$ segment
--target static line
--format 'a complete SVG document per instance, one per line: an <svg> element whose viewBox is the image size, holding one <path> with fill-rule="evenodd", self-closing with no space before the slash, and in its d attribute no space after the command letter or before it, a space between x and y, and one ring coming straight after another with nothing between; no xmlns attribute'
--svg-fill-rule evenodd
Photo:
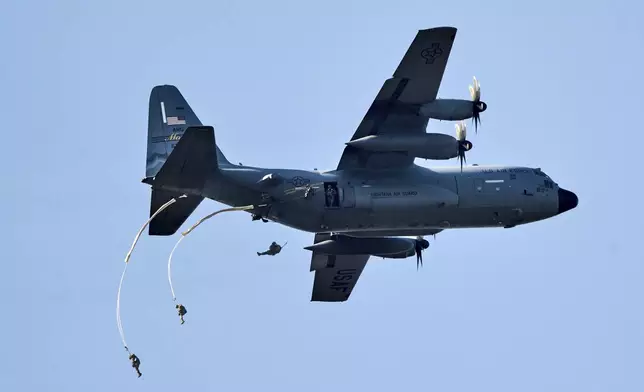
<svg viewBox="0 0 644 392"><path fill-rule="evenodd" d="M186 237L182 233L182 235L176 243L171 252L169 257L167 269L168 269L168 279L170 286L171 292L173 299L173 301L176 301L176 297L173 286L171 273L171 269L172 257L176 249L182 240L182 239Z"/></svg>
<svg viewBox="0 0 644 392"><path fill-rule="evenodd" d="M244 206L227 208L219 210L210 214L206 216L201 219L189 229L181 234L181 236L175 245L169 256L167 269L168 271L168 279L173 299L173 301L176 301L175 291L173 287L171 269L172 258L175 251L182 240L184 238L197 227L202 223L207 220L218 214L225 212L236 211L241 211L250 210L258 207L259 206L249 205L248 206Z"/></svg>
<svg viewBox="0 0 644 392"><path fill-rule="evenodd" d="M127 269L128 263L125 263L125 265L121 276L117 297L117 310L116 308L117 316L117 327L118 327L122 342L127 352L129 352L129 350L125 339L124 332L122 326L120 314L120 294L125 275Z"/></svg>
<svg viewBox="0 0 644 392"><path fill-rule="evenodd" d="M160 207L145 223L141 228L137 234L130 249L125 258L125 267L122 274L117 293L116 315L117 317L117 325L121 338L123 344L127 352L129 352L129 349L127 345L122 325L120 311L120 300L122 287L129 260L134 249L140 237L145 229L152 220L161 212L168 207L174 203L179 199L187 197L185 194L178 198L174 198L169 201Z"/></svg>

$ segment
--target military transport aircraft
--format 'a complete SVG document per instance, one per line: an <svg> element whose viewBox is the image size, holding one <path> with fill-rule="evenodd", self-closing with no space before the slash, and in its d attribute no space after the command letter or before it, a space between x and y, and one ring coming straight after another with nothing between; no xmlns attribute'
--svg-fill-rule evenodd
<svg viewBox="0 0 644 392"><path fill-rule="evenodd" d="M405 258L416 254L416 245L425 250L429 244L423 237L454 228L512 227L549 218L575 208L579 200L574 193L559 186L539 168L508 166L462 166L466 153L473 145L467 140L464 123L457 123L457 137L426 132L429 119L460 120L472 118L476 127L487 106L480 98L480 87L476 79L470 88L471 100L436 98L457 31L455 27L440 27L419 31L392 77L387 79L351 139L346 145L336 170L325 172L301 170L260 168L231 164L217 145L213 127L203 125L175 86L163 85L154 87L150 95L146 178L142 181L152 186L150 215L170 199L188 194L150 222L149 234L155 236L173 235L204 199L209 198L230 206L257 205L251 212L254 220L273 221L299 230L315 233L313 244L305 249L312 251L310 270L315 272L311 301L340 302L348 299L370 256L389 258ZM459 158L461 165L453 168L425 168L414 164L415 158L436 159Z"/></svg>

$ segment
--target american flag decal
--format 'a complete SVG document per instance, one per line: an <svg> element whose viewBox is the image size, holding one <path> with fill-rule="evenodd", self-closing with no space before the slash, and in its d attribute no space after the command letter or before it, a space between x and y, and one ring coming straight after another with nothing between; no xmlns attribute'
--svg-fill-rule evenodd
<svg viewBox="0 0 644 392"><path fill-rule="evenodd" d="M185 117L186 116L175 116L171 117L167 117L167 124L170 125L181 125L186 124Z"/></svg>

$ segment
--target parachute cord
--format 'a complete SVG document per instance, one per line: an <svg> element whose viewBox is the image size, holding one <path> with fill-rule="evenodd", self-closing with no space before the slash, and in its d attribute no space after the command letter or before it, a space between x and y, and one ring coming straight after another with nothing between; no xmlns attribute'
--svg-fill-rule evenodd
<svg viewBox="0 0 644 392"><path fill-rule="evenodd" d="M176 301L176 297L172 282L171 267L172 257L174 253L174 252L183 238L186 236L182 235L178 241L176 243L170 254L167 267L168 271L168 279L173 299L173 301Z"/></svg>
<svg viewBox="0 0 644 392"><path fill-rule="evenodd" d="M169 201L160 207L146 222L141 228L137 234L130 249L125 258L125 265L120 281L117 294L116 314L117 318L117 325L121 338L124 347L127 352L130 353L129 349L126 342L121 320L120 308L120 304L121 292L123 283L129 260L134 249L140 237L145 229L154 218L165 209L174 203L179 199L187 197L185 194L177 198L174 198Z"/></svg>
<svg viewBox="0 0 644 392"><path fill-rule="evenodd" d="M176 303L176 298L175 291L173 287L171 269L172 258L175 251L182 240L184 238L197 227L202 223L207 220L218 214L225 212L236 211L242 211L251 210L258 207L254 205L245 206L226 208L222 209L214 212L206 216L201 219L189 229L181 234L181 236L175 245L169 256L167 269L168 271L168 279L173 299Z"/></svg>
<svg viewBox="0 0 644 392"><path fill-rule="evenodd" d="M125 263L125 265L121 276L117 297L117 325L121 339L126 351L129 353L129 350L125 339L124 332L122 326L120 314L120 294L125 275L127 269L128 263Z"/></svg>

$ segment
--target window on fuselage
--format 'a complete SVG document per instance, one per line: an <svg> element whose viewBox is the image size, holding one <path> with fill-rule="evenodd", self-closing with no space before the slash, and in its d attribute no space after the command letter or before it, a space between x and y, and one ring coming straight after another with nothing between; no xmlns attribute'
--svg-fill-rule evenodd
<svg viewBox="0 0 644 392"><path fill-rule="evenodd" d="M534 168L534 173L539 176L544 177L545 177L546 180L552 181L550 177L539 168L535 169Z"/></svg>
<svg viewBox="0 0 644 392"><path fill-rule="evenodd" d="M483 188L483 181L480 179L475 179L474 181L474 185L475 189L477 192L481 192Z"/></svg>

